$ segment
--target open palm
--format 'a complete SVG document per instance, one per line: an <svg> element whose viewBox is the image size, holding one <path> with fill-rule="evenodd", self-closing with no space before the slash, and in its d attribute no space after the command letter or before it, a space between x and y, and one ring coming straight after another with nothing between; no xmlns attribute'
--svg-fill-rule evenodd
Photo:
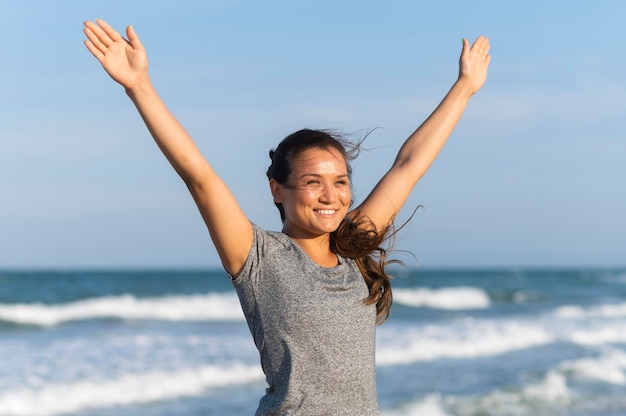
<svg viewBox="0 0 626 416"><path fill-rule="evenodd" d="M126 32L128 40L125 39L102 19L95 22L86 21L84 31L88 39L84 42L88 49L102 65L106 71L115 81L119 83L127 89L132 88L140 78L147 75L148 64L146 52L138 37L131 26L128 26Z"/></svg>

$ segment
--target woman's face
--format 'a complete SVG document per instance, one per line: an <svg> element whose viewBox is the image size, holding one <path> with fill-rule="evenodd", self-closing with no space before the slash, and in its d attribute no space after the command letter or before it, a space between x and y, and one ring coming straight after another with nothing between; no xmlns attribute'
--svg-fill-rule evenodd
<svg viewBox="0 0 626 416"><path fill-rule="evenodd" d="M291 161L291 172L285 185L281 185L274 181L270 182L275 202L282 204L285 212L285 218L283 232L294 238L309 238L327 234L336 230L347 213L351 200L351 192L346 161L341 153L336 149L311 148L300 153Z"/></svg>

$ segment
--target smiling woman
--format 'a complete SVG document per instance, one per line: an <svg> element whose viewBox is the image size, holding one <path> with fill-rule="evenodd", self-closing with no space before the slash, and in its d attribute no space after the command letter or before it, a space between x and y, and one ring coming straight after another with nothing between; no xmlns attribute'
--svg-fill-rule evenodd
<svg viewBox="0 0 626 416"><path fill-rule="evenodd" d="M385 271L385 250L379 246L393 225L393 221L417 182L431 165L460 118L470 98L484 84L490 60L488 39L480 36L472 46L464 39L458 79L435 111L404 143L391 167L364 201L357 207L351 208L349 153L341 141L324 131L302 130L286 137L270 155L273 161L268 171L270 189L283 221L282 232L266 231L250 222L226 185L199 151L191 138L158 96L149 77L146 51L131 26L126 29L127 41L103 20L85 22L86 46L113 79L123 86L136 107L158 146L188 187L204 220L224 267L231 277L259 353L269 388L258 406L257 415L296 415L324 414L333 415L378 415L375 379L375 324L386 321L391 303L391 287Z"/></svg>

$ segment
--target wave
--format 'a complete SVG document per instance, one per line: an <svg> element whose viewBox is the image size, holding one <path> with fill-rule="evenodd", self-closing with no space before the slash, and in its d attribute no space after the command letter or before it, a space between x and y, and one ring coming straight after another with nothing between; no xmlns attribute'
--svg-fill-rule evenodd
<svg viewBox="0 0 626 416"><path fill-rule="evenodd" d="M626 317L626 303L622 303L620 304L611 304L586 307L571 305L559 307L555 312L556 315L566 318L586 318L593 317L591 318L600 317L611 318Z"/></svg>
<svg viewBox="0 0 626 416"><path fill-rule="evenodd" d="M423 398L419 398L397 409L382 412L382 416L469 416L473 415L498 416L514 416L543 414L560 414L567 408L574 394L568 389L566 378L561 374L555 371L549 371L544 378L535 383L526 385L515 389L511 388L504 390L498 389L481 396L443 396L439 394L432 394Z"/></svg>
<svg viewBox="0 0 626 416"><path fill-rule="evenodd" d="M621 343L626 343L626 325L624 322L620 322L613 324L608 322L598 324L594 324L593 327L586 328L574 329L564 338L571 342L579 345L588 346Z"/></svg>
<svg viewBox="0 0 626 416"><path fill-rule="evenodd" d="M457 310L470 309L481 309L488 308L491 303L490 299L487 293L483 290L471 287L452 287L454 288L430 289L425 288L413 289L396 289L393 293L394 302L413 307L425 307L439 309Z"/></svg>
<svg viewBox="0 0 626 416"><path fill-rule="evenodd" d="M610 348L598 357L588 358L584 358L576 360L565 361L560 364L558 369L563 372L579 378L591 379L617 385L626 385L626 353L619 350Z"/></svg>
<svg viewBox="0 0 626 416"><path fill-rule="evenodd" d="M602 305L591 307L568 306L560 307L533 317L514 317L498 319L483 319L467 317L456 319L447 323L391 325L384 326L378 329L377 363L384 366L391 365L398 365L442 359L459 359L494 356L516 351L562 342L586 347L605 346L613 344L626 344L626 303L617 305Z"/></svg>
<svg viewBox="0 0 626 416"><path fill-rule="evenodd" d="M130 295L112 296L87 299L69 303L55 304L32 303L28 304L0 304L0 321L25 325L52 326L71 321L107 318L130 319L150 319L170 321L182 321L245 320L239 302L235 293L212 293L204 295L170 296L155 298L140 298ZM394 292L394 300L401 304L417 307L426 307L446 309L465 309L486 308L490 305L489 297L481 290L467 287L434 290L426 289L399 289Z"/></svg>
<svg viewBox="0 0 626 416"><path fill-rule="evenodd" d="M482 397L470 398L458 398L449 401L450 405L446 406L456 415L474 415L474 414L503 416L561 414L569 407L575 395L568 387L566 377L557 371L551 370L546 373L544 377L536 382L521 387L504 390L498 389Z"/></svg>
<svg viewBox="0 0 626 416"><path fill-rule="evenodd" d="M413 402L406 404L398 409L387 410L381 412L381 416L451 416L444 409L442 399L440 394L432 394L422 398L418 399Z"/></svg>
<svg viewBox="0 0 626 416"><path fill-rule="evenodd" d="M70 303L49 305L40 303L28 304L0 304L0 320L18 324L28 324L44 326L51 326L70 321L104 318L135 319L150 319L172 321L243 320L244 317L236 295L232 294L211 293L204 295L176 296L169 296L158 298L137 298L131 295L114 296L82 300Z"/></svg>
<svg viewBox="0 0 626 416"><path fill-rule="evenodd" d="M554 316L564 322L570 322L570 330L566 337L568 341L581 345L589 346L596 345L620 343L626 343L626 303L616 304L600 305L588 307L575 306L573 305L560 307L555 310Z"/></svg>
<svg viewBox="0 0 626 416"><path fill-rule="evenodd" d="M618 392L626 383L626 351L614 348L602 348L600 354L596 357L564 361L549 369L539 378L529 374L523 379L527 380L526 384L516 386L512 385L495 389L482 395L468 396L433 394L417 398L396 408L383 411L381 416L467 416L480 414L486 416L506 416L568 414L571 409L577 414L608 414L613 415L622 414L626 407L626 399ZM581 390L579 380L585 386L590 380L613 385L608 388L599 388L591 390L587 387Z"/></svg>
<svg viewBox="0 0 626 416"><path fill-rule="evenodd" d="M0 393L0 414L10 416L50 416L76 412L92 408L100 408L173 399L185 396L195 396L210 388L262 381L263 375L260 366L248 366L237 364L229 367L208 366L192 370L186 370L174 373L156 372L142 374L126 375L115 380L87 380L73 383L44 385L38 388L23 388Z"/></svg>
<svg viewBox="0 0 626 416"><path fill-rule="evenodd" d="M379 331L381 341L377 351L377 364L384 366L404 364L450 358L471 358L498 355L510 352L553 343L557 338L549 329L531 322L501 321L503 322L483 321L468 318L448 326L428 326L421 328L416 328L400 333Z"/></svg>

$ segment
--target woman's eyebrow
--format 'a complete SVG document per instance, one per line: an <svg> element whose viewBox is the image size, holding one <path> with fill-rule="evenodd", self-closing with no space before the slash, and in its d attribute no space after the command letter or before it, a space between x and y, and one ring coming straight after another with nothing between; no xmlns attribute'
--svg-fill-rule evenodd
<svg viewBox="0 0 626 416"><path fill-rule="evenodd" d="M301 175L300 174L300 178L309 177L320 177L327 176L322 174L316 173L305 173ZM335 175L335 177L340 178L346 177L350 176L346 173L342 173L342 174Z"/></svg>

